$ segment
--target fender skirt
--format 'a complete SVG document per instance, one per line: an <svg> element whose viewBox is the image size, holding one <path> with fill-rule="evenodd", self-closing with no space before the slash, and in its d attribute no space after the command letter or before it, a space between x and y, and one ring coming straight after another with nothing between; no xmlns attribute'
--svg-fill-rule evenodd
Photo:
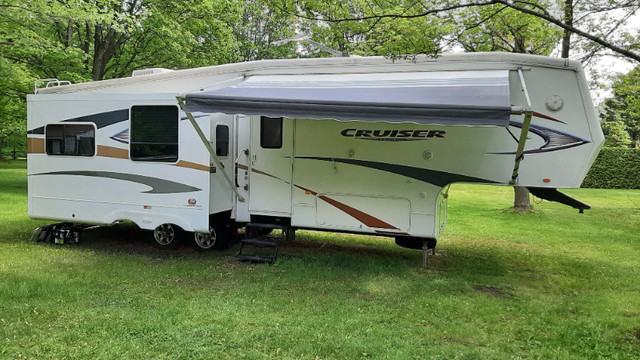
<svg viewBox="0 0 640 360"><path fill-rule="evenodd" d="M530 193L537 197L545 200L558 202L572 207L578 209L581 214L586 209L590 209L590 206L575 199L567 195L560 192L555 188L550 188L528 187Z"/></svg>

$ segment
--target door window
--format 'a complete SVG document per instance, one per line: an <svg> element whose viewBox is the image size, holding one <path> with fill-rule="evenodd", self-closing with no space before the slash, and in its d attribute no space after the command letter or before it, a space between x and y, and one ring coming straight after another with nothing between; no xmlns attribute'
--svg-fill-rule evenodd
<svg viewBox="0 0 640 360"><path fill-rule="evenodd" d="M273 118L262 116L260 123L260 144L262 148L269 149L278 149L282 148L283 122L283 118Z"/></svg>

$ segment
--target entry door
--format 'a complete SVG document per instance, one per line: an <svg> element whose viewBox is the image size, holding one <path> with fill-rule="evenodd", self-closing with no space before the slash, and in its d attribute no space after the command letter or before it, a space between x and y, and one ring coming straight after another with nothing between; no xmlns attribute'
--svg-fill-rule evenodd
<svg viewBox="0 0 640 360"><path fill-rule="evenodd" d="M234 175L233 153L234 139L232 138L233 120L233 116L218 113L211 115L210 132L210 143L215 150L218 158L223 166L223 168L218 168L214 162L210 164L216 168L210 175L210 213L218 213L232 209L234 192L232 187L236 184L230 185L225 178L223 172L232 180Z"/></svg>
<svg viewBox="0 0 640 360"><path fill-rule="evenodd" d="M291 202L292 184L293 146L294 120L286 118L263 117L252 117L251 128L251 140L250 209L251 213L278 216L291 216Z"/></svg>

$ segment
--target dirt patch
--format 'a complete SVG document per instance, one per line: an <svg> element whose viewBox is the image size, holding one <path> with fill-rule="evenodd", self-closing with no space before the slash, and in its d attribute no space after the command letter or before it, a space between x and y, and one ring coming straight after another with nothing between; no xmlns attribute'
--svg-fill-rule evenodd
<svg viewBox="0 0 640 360"><path fill-rule="evenodd" d="M507 293L501 289L495 287L481 286L474 286L474 290L478 292L484 293L490 295L494 297L503 297L507 295Z"/></svg>
<svg viewBox="0 0 640 360"><path fill-rule="evenodd" d="M636 339L639 340L640 340L640 333L636 333L635 336Z"/></svg>

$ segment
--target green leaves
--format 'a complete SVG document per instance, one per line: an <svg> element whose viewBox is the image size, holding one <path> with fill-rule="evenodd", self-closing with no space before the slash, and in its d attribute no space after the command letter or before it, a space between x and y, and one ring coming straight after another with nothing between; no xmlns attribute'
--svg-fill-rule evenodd
<svg viewBox="0 0 640 360"><path fill-rule="evenodd" d="M583 182L582 187L589 188L614 189L640 189L640 177L637 175L640 174L640 149L616 148L605 147L601 151Z"/></svg>
<svg viewBox="0 0 640 360"><path fill-rule="evenodd" d="M553 51L562 35L561 31L556 27L541 19L500 5L480 7L465 10L462 14L464 21L457 38L466 51L502 51L518 53L525 53L543 55L548 55Z"/></svg>
<svg viewBox="0 0 640 360"><path fill-rule="evenodd" d="M627 132L632 142L640 143L640 67L636 67L635 69L626 74L618 76L612 85L613 91L613 97L609 99L605 100L604 110L601 116L603 124L603 128L607 137L607 141L611 141L610 134L619 134L622 125ZM616 141L616 145L623 146L627 142L623 139L621 143Z"/></svg>

